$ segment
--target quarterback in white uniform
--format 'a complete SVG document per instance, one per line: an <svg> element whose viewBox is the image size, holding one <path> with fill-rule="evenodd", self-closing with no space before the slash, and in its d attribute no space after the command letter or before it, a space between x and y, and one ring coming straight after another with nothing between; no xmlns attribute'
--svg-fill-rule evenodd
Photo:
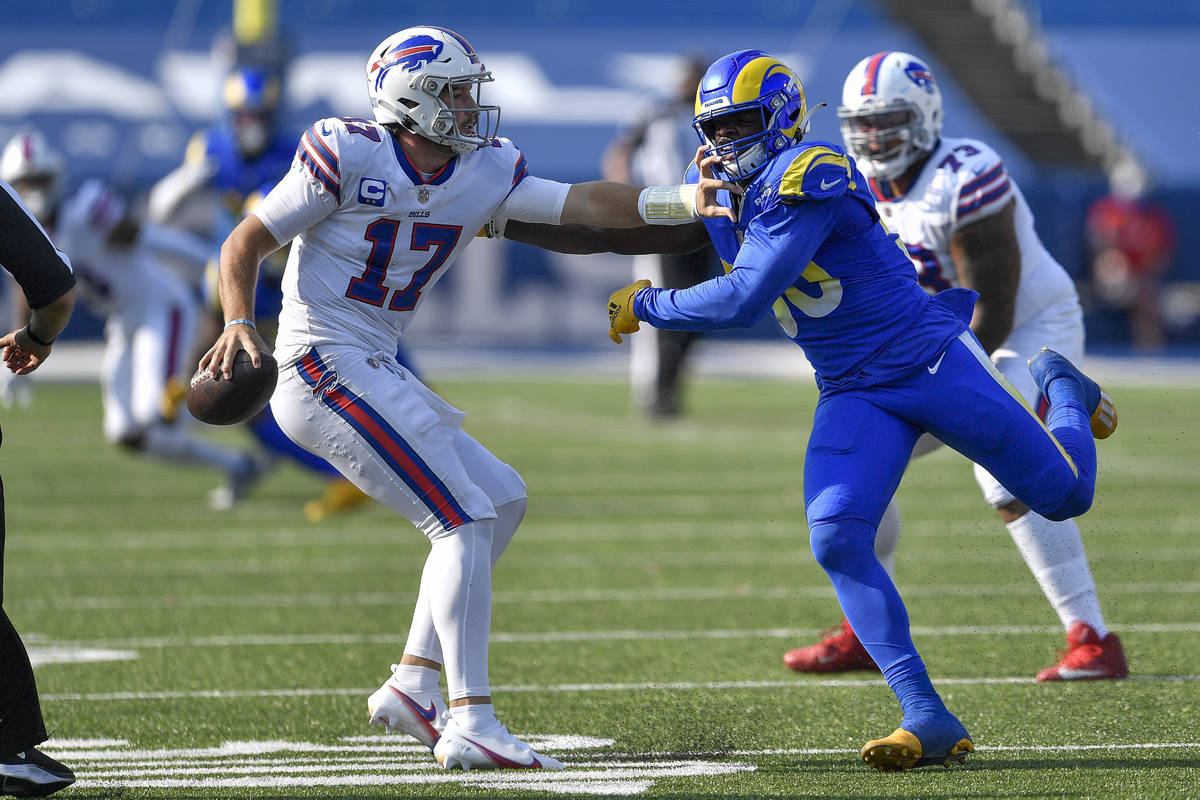
<svg viewBox="0 0 1200 800"><path fill-rule="evenodd" d="M0 158L0 175L19 192L42 223L52 230L56 244L71 257L81 301L95 313L105 317L105 351L100 371L104 412L104 433L107 440L145 455L171 461L203 464L223 471L228 480L210 494L210 505L223 510L243 495L258 477L260 467L249 455L204 441L164 418L164 402L168 380L186 380L191 370L187 360L195 335L197 308L184 282L155 263L156 251L190 247L176 234L151 225L139 225L128 217L125 201L101 181L92 178L61 199L62 159L38 132L20 133L7 144Z"/></svg>
<svg viewBox="0 0 1200 800"><path fill-rule="evenodd" d="M1080 364L1085 346L1082 312L1072 279L1041 244L1027 203L994 150L979 140L941 137L942 113L941 92L931 71L921 59L906 53L888 50L859 61L845 80L840 118L847 148L870 183L882 220L906 248L924 286L932 293L960 285L980 292L971 328L1005 377L1039 414L1046 412L1043 400L1026 366L1029 359L1045 346ZM1060 662L1039 672L1038 681L1121 678L1129 674L1120 642L1106 627L1078 528L1073 520L1054 523L1029 510L978 464L974 471L986 499L997 511L1067 631L1068 647ZM784 663L798 671L825 672L876 666L846 623L818 644L787 652ZM877 531L876 553L890 574L894 569L894 551L900 535L900 512L893 498ZM925 454L941 444L927 434L918 442L913 455Z"/></svg>
<svg viewBox="0 0 1200 800"><path fill-rule="evenodd" d="M290 172L228 238L221 251L220 289L226 329L200 365L227 374L235 354L244 348L256 361L265 345L253 327L253 288L259 261L294 237L283 282L284 299L275 351L281 374L271 407L281 427L294 441L326 459L365 492L414 524L431 540L410 633L400 662L368 703L372 723L408 733L427 745L443 768L562 768L562 764L513 737L496 718L491 702L487 659L491 606L491 571L525 514L526 488L520 476L461 429L463 416L394 360L397 342L421 302L475 235L494 217L619 227L692 221L698 199L658 203L655 198L680 198L683 187L637 188L614 183L560 184L528 176L524 155L508 140L494 138L500 108L480 104L480 85L492 79L469 43L453 31L426 25L399 31L372 50L365 73L375 120L336 118L320 120L302 135ZM438 686L443 664L449 692L449 709Z"/></svg>

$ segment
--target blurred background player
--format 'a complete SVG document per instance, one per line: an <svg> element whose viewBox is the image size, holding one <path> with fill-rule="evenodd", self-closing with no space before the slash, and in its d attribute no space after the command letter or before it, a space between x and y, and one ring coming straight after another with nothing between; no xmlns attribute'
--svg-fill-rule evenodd
<svg viewBox="0 0 1200 800"><path fill-rule="evenodd" d="M185 382L191 371L190 353L194 338L198 310L194 298L180 279L156 264L156 253L186 251L195 244L186 235L150 224L142 224L127 215L124 201L100 180L91 179L65 197L60 194L64 176L63 161L38 132L26 132L13 137L0 155L0 178L10 183L45 227L51 231L59 247L71 256L82 301L105 320L105 351L100 373L104 413L104 434L108 441L137 453L177 463L201 464L222 471L227 481L210 494L210 503L215 509L226 510L244 496L260 477L260 465L249 455L191 435L168 408L166 387L171 378Z"/></svg>
<svg viewBox="0 0 1200 800"><path fill-rule="evenodd" d="M672 93L655 99L626 125L606 149L603 159L603 177L608 180L639 185L667 185L679 182L695 155L698 140L692 124L696 88L710 60L697 54L680 57ZM677 416L682 411L681 390L688 350L699 336L696 332L649 329L640 337L634 337L631 347L630 364L631 389L635 405L650 416L660 418ZM668 288L684 288L700 283L719 271L715 250L708 244L691 253L637 255L632 257L634 277L647 277L656 285Z"/></svg>
<svg viewBox="0 0 1200 800"><path fill-rule="evenodd" d="M1177 238L1174 223L1166 210L1148 196L1150 177L1145 168L1127 157L1117 163L1109 173L1109 194L1096 200L1087 210L1086 227L1093 284L1098 299L1106 306L1117 309L1127 316L1131 341L1136 349L1146 353L1161 350L1166 344L1162 297L1162 280L1172 264Z"/></svg>
<svg viewBox="0 0 1200 800"><path fill-rule="evenodd" d="M1026 363L1045 346L1079 364L1085 347L1082 312L1072 279L1043 246L1024 198L994 150L979 140L943 137L941 92L927 64L907 52L880 52L859 62L845 79L840 115L846 147L868 179L882 220L900 239L916 267L920 282L931 294L959 285L979 292L970 327L1001 372L1034 409L1044 402ZM1129 674L1120 640L1107 630L1080 534L1074 519L1053 522L1030 510L978 464L974 470L987 502L995 508L1067 631L1068 646L1058 663L1039 672L1038 681L1121 678ZM845 619L822 642L785 653L784 664L799 672L824 672L877 668ZM874 550L891 576L901 525L900 511L893 497L877 530ZM942 444L927 433L918 441L913 455L926 454Z"/></svg>
<svg viewBox="0 0 1200 800"><path fill-rule="evenodd" d="M75 304L75 283L68 258L54 247L12 188L0 181L0 267L13 276L34 309L22 325L0 338L0 371L27 374L37 369L50 355L54 341L67 324ZM5 527L3 485L0 481L0 795L22 797L44 797L72 784L76 778L69 768L38 750L36 746L48 739L32 666L25 646L3 607Z"/></svg>

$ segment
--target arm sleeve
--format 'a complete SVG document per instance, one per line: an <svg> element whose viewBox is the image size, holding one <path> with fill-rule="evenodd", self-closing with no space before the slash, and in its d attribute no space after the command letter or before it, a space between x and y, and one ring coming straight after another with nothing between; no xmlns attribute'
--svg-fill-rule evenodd
<svg viewBox="0 0 1200 800"><path fill-rule="evenodd" d="M780 204L751 222L731 272L686 289L651 289L638 292L634 304L634 315L660 328L683 330L713 330L753 325L769 311L776 300L790 287L795 285L820 245L833 229L832 202L809 202Z"/></svg>
<svg viewBox="0 0 1200 800"><path fill-rule="evenodd" d="M530 176L522 176L497 210L493 217L506 220L511 219L523 222L549 224L559 224L568 193L571 185Z"/></svg>
<svg viewBox="0 0 1200 800"><path fill-rule="evenodd" d="M294 163L293 167L252 212L264 225L280 245L285 244L307 229L313 227L336 209L338 202L336 197Z"/></svg>
<svg viewBox="0 0 1200 800"><path fill-rule="evenodd" d="M12 274L26 296L29 306L34 309L43 307L58 299L75 285L75 279L66 255L56 249L44 231L7 183L0 182L0 263Z"/></svg>

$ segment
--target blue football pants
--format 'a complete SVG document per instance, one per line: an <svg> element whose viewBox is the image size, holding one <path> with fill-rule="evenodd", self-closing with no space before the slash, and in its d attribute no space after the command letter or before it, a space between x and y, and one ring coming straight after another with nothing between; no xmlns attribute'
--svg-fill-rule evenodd
<svg viewBox="0 0 1200 800"><path fill-rule="evenodd" d="M971 332L965 332L934 362L901 379L883 385L822 395L818 402L806 457L804 476L806 510L813 554L828 574L849 623L890 684L926 670L911 641L907 612L894 584L873 553L876 527L903 475L918 436L925 430L988 470L1016 497L1042 516L1057 520L1081 514L1090 506L1095 484L1096 456L1085 408L1067 403L1048 417L1048 430L996 369Z"/></svg>

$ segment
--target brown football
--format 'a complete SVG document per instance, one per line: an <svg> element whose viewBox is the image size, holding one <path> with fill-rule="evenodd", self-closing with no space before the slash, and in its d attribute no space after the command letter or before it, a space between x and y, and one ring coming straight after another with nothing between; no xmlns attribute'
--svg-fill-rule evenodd
<svg viewBox="0 0 1200 800"><path fill-rule="evenodd" d="M192 416L205 423L216 425L229 425L239 423L253 417L265 407L273 394L278 379L278 365L269 352L260 352L261 366L254 368L249 353L243 350L236 354L232 369L232 379L226 379L220 375L215 379L206 371L197 371L190 380L187 392L187 407Z"/></svg>

